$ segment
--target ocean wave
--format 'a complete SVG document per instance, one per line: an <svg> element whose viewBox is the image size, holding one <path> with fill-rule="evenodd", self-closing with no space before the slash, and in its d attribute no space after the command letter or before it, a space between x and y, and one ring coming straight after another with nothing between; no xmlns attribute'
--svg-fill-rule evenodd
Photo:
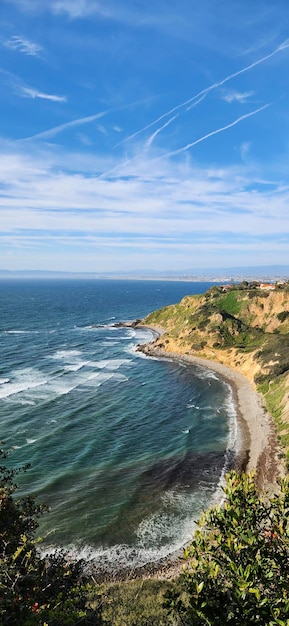
<svg viewBox="0 0 289 626"><path fill-rule="evenodd" d="M192 510L196 511L196 500L198 500L198 494L189 496L171 491L163 495L162 500L165 506L174 507L182 511L182 520L179 515L164 511L151 514L141 521L136 530L136 545L117 544L110 547L102 546L95 547L90 545L68 545L64 548L72 560L84 560L88 567L92 567L99 573L103 575L115 574L140 568L153 564L157 564L169 558L174 558L192 538L196 525L192 518ZM42 549L42 554L55 554L59 549L53 545ZM203 491L204 503L201 494L198 504L198 515L207 501L207 496Z"/></svg>
<svg viewBox="0 0 289 626"><path fill-rule="evenodd" d="M210 379L219 381L220 379L217 374L213 371L202 366L196 364L196 366L194 363L195 370L195 374L198 378L203 379Z"/></svg>
<svg viewBox="0 0 289 626"><path fill-rule="evenodd" d="M78 371L84 367L90 364L90 362L88 361L80 361L74 364L69 364L64 366L64 370L66 371L70 371L74 372Z"/></svg>
<svg viewBox="0 0 289 626"><path fill-rule="evenodd" d="M32 330L7 330L3 332L6 334L19 334L23 335L28 334L38 334L39 332L40 331Z"/></svg>
<svg viewBox="0 0 289 626"><path fill-rule="evenodd" d="M73 349L69 350L57 350L57 352L53 355L51 355L51 358L54 359L58 360L59 359L69 359L72 357L77 357L83 353L79 350Z"/></svg>
<svg viewBox="0 0 289 626"><path fill-rule="evenodd" d="M102 359L104 360L94 361L90 361L89 365L100 369L105 369L111 371L118 370L121 366L130 364L132 362L131 359Z"/></svg>
<svg viewBox="0 0 289 626"><path fill-rule="evenodd" d="M127 363L127 360L120 360L115 362L107 362L107 367L98 367L98 362L92 366L97 367L98 371L94 371L91 369L84 370L84 364L78 364L74 366L65 366L60 374L45 376L35 369L31 368L15 372L12 379L7 379L7 383L0 385L0 400L12 402L14 404L29 405L33 406L39 402L47 401L59 397L66 395L79 388L89 386L97 387L111 380L115 382L125 382L129 378L117 371L123 363Z"/></svg>
<svg viewBox="0 0 289 626"><path fill-rule="evenodd" d="M13 396L31 389L37 388L46 384L47 380L39 371L33 368L24 368L26 369L15 371L14 373L13 380L12 378L4 385L0 389L0 399L9 398L7 397Z"/></svg>

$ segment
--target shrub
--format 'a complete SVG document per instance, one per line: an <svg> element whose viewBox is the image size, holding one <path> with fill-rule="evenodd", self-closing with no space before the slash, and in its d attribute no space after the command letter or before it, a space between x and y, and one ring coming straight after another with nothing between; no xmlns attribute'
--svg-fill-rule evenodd
<svg viewBox="0 0 289 626"><path fill-rule="evenodd" d="M289 311L283 311L277 314L278 321L279 319L282 322L286 320L289 315Z"/></svg>
<svg viewBox="0 0 289 626"><path fill-rule="evenodd" d="M87 608L88 581L82 574L83 562L69 563L64 552L60 552L48 557L42 558L37 547L39 542L34 537L38 524L37 519L47 507L37 504L32 496L19 499L14 495L17 489L15 478L20 471L27 471L28 465L18 470L10 469L3 465L0 468L0 622L2 626L31 626L38 624L45 626L55 626L98 625L102 623L99 610ZM7 454L0 450L0 460L6 459Z"/></svg>
<svg viewBox="0 0 289 626"><path fill-rule="evenodd" d="M289 570L289 488L286 480L281 484L279 493L269 501L260 497L257 490L254 473L239 475L233 470L227 477L224 491L226 498L224 505L216 507L206 512L198 524L200 528L196 533L192 542L185 552L186 565L175 590L166 594L166 605L174 613L179 615L184 625L193 624L197 626L237 625L288 626L289 604L288 582Z"/></svg>

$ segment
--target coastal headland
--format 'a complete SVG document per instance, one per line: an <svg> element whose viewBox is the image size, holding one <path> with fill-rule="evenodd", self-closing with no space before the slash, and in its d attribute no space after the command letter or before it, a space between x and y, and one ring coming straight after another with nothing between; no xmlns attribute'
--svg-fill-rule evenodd
<svg viewBox="0 0 289 626"><path fill-rule="evenodd" d="M136 327L148 326L155 334L153 341L137 348L147 355L180 360L213 370L231 385L237 407L240 441L237 457L237 465L239 469L256 470L259 487L272 491L278 477L286 472L289 443L289 361L288 357L289 337L289 288L288 282L264 292L258 286L246 284L214 287L203 295L186 296L179 304L166 307L132 323Z"/></svg>

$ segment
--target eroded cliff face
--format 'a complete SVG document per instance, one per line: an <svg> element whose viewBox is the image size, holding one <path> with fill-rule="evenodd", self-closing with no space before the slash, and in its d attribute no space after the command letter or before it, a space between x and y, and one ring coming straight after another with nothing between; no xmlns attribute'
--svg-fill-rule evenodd
<svg viewBox="0 0 289 626"><path fill-rule="evenodd" d="M148 325L162 328L164 332L153 344L157 347L168 352L196 356L217 361L243 373L263 393L268 409L276 421L284 448L289 451L289 404L288 400L289 388L289 288L287 286L279 290L267 292L254 288L243 289L236 287L226 288L214 287L201 296L187 296L178 304L164 308L148 316L143 322Z"/></svg>

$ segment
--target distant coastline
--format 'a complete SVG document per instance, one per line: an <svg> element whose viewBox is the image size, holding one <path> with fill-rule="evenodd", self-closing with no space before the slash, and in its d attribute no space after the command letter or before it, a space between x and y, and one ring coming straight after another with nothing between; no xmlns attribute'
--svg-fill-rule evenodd
<svg viewBox="0 0 289 626"><path fill-rule="evenodd" d="M275 281L282 279L286 279L289 275L289 265L274 265L270 266L259 266L216 268L198 268L197 270L189 268L177 270L171 270L155 271L150 269L133 271L129 270L107 271L102 272L96 271L38 270L22 269L0 269L0 280L13 279L44 279L59 280L63 279L92 280L131 280L164 281L199 282L209 282L224 283L233 281L240 282L245 279L250 280Z"/></svg>

